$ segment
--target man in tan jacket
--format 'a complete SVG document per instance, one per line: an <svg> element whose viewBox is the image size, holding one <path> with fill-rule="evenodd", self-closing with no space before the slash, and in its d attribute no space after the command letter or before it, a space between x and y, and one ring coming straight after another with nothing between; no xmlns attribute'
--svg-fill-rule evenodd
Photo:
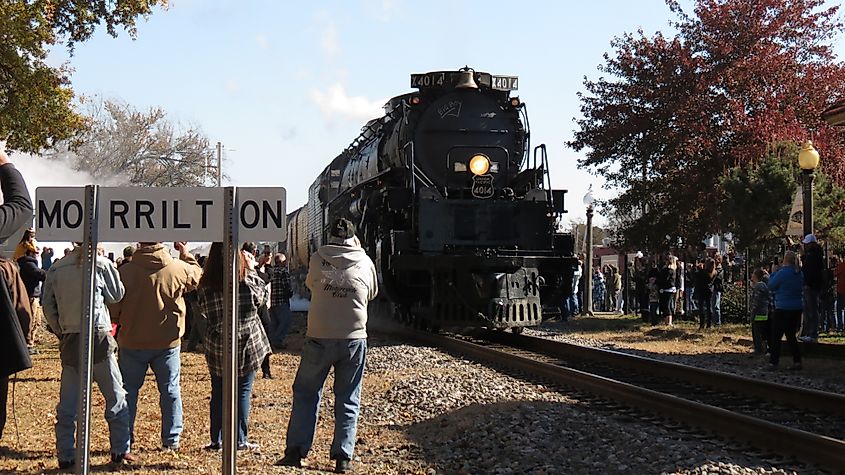
<svg viewBox="0 0 845 475"><path fill-rule="evenodd" d="M179 260L172 258L167 248L162 243L140 243L130 262L120 267L119 272L126 291L123 300L111 308L112 321L120 325L118 336L119 348L119 364L127 394L131 432L134 440L134 424L137 408L138 393L143 384L148 367L152 369L159 389L162 426L161 437L163 448L167 450L178 450L179 440L183 427L182 407L180 383L180 346L185 327L185 303L182 295L196 287L203 272L187 248L187 243L178 242L173 244L180 253Z"/></svg>

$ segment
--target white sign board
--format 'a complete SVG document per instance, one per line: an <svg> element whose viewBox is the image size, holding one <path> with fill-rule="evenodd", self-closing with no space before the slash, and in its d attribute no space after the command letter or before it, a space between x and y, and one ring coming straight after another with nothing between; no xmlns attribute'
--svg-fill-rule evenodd
<svg viewBox="0 0 845 475"><path fill-rule="evenodd" d="M99 187L98 240L104 242L216 241L223 241L225 236L224 188L195 187L191 188L164 187L160 188L140 187ZM283 187L238 187L238 204L235 216L239 223L238 241L283 241L286 234L286 193ZM36 191L36 228L39 241L63 241L82 242L85 222L84 215L84 187L39 187Z"/></svg>

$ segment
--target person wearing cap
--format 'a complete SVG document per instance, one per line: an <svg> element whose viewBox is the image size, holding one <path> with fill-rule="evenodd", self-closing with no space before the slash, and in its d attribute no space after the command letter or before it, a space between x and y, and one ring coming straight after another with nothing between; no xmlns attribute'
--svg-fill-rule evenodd
<svg viewBox="0 0 845 475"><path fill-rule="evenodd" d="M322 246L311 257L305 284L313 292L308 313L306 337L302 350L300 363L293 386L293 404L287 430L285 455L276 465L300 467L302 458L307 457L313 442L323 385L330 369L334 367L335 429L330 455L336 462L335 469L336 473L346 473L351 467L360 404L361 390L367 347L367 303L374 299L378 291L376 268L361 246L355 234L355 227L348 219L340 218L335 221L330 229L329 244Z"/></svg>
<svg viewBox="0 0 845 475"><path fill-rule="evenodd" d="M803 316L800 340L807 343L815 343L818 338L819 308L821 294L823 287L823 275L825 267L822 249L818 244L816 236L808 233L802 241L804 245L804 251L802 271L804 277L803 306Z"/></svg>

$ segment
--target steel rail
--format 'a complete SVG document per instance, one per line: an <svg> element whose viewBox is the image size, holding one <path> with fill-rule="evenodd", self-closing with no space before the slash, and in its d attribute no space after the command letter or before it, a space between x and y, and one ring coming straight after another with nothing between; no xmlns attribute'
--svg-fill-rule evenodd
<svg viewBox="0 0 845 475"><path fill-rule="evenodd" d="M456 338L417 331L405 330L397 335L464 355L471 358L490 362L545 378L557 384L574 387L631 406L726 436L743 440L756 447L794 456L802 460L840 471L845 464L845 441L800 430L708 405L581 371L535 360L527 357L494 349Z"/></svg>
<svg viewBox="0 0 845 475"><path fill-rule="evenodd" d="M617 351L584 346L536 337L483 330L473 334L485 339L552 356L593 361L634 370L643 370L653 374L697 384L708 386L733 393L767 399L803 409L810 408L816 411L822 411L845 416L845 395L748 378L743 376L711 370L624 353Z"/></svg>

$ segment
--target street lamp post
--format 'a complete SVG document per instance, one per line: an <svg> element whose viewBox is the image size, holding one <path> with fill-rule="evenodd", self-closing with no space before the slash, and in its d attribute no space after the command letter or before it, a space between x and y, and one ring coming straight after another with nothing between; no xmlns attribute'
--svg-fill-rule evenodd
<svg viewBox="0 0 845 475"><path fill-rule="evenodd" d="M592 284L593 250L592 242L593 238L592 225L592 220L594 212L593 207L595 200L592 194L592 187L591 185L583 199L583 202L586 207L586 228L585 232L586 250L586 257L582 274L585 281L585 288L584 304L582 310L582 316L593 315L592 308Z"/></svg>
<svg viewBox="0 0 845 475"><path fill-rule="evenodd" d="M817 167L819 163L819 153L813 146L812 141L806 141L803 145L798 155L799 165L803 173L803 232L804 236L813 234L813 197L814 171Z"/></svg>

